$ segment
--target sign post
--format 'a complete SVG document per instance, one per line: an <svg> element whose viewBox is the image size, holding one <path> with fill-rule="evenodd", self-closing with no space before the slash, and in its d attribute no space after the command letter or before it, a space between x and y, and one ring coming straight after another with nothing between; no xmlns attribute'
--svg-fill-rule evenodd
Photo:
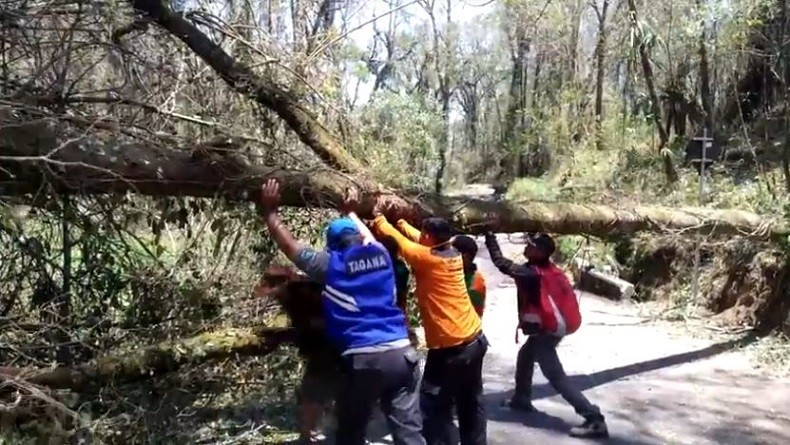
<svg viewBox="0 0 790 445"><path fill-rule="evenodd" d="M706 157L707 153L713 152L713 138L708 136L708 128L704 127L702 137L693 138L692 141L700 143L701 147L701 156L699 160L699 181L698 204L701 208L704 204L705 196L706 167L708 163L712 163L713 160ZM700 264L700 256L699 243L695 250L694 267L692 283L692 301L696 302L698 298L699 286Z"/></svg>

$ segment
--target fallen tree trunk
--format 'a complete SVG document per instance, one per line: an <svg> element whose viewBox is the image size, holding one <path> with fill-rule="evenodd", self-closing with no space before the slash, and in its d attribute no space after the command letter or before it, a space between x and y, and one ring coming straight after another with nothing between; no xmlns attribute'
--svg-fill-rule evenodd
<svg viewBox="0 0 790 445"><path fill-rule="evenodd" d="M293 331L289 328L260 327L262 328L230 329L205 333L188 339L169 341L123 354L107 356L75 367L61 367L45 372L24 372L17 375L32 383L53 388L65 388L79 390L95 385L101 385L110 382L126 382L147 378L176 370L184 364L198 362L235 355L264 355L274 350L278 345L293 338Z"/></svg>
<svg viewBox="0 0 790 445"><path fill-rule="evenodd" d="M270 324L275 326L240 328L230 328L201 334L191 338L169 341L119 354L111 354L74 367L60 367L46 371L22 368L0 367L0 378L18 378L34 384L57 389L71 389L77 391L110 383L130 382L174 371L188 363L197 363L237 355L266 355L283 343L296 343L304 353L310 353L310 346L303 343L323 337L321 294L322 286L294 273L288 268L282 267L267 271L261 283L255 291L255 298L274 298L282 307L290 320L275 318Z"/></svg>
<svg viewBox="0 0 790 445"><path fill-rule="evenodd" d="M363 199L361 216L370 216L375 204L386 204L392 217L404 216L412 220L431 214L450 217L464 230L471 233L480 233L487 212L494 212L503 216L499 231L506 232L538 230L563 234L582 233L601 236L642 230L698 232L711 235L744 235L768 237L787 232L775 222L750 213L733 210L718 211L703 209L673 209L653 207L642 207L629 210L616 210L607 207L557 203L521 204L494 203L457 197L422 197L419 201L406 199L401 194L385 193L369 179L363 179L362 190ZM257 76L247 67L237 62L182 15L161 2L142 0L129 0L133 8L180 40L217 72L233 89L277 113L302 141L329 164L363 178L368 176L361 164L355 160L304 104L304 99L278 87ZM335 207L349 180L339 175L323 174L297 177L285 172L281 176L285 181L286 203L290 205L321 205ZM246 186L223 179L222 186L246 189L246 198L254 198L261 176L249 168ZM211 188L214 183L201 186L183 187L172 185L168 188L179 194L194 194ZM675 172L672 163L668 161L668 175Z"/></svg>
<svg viewBox="0 0 790 445"><path fill-rule="evenodd" d="M284 205L336 208L347 187L361 188L360 216L371 218L374 208L385 208L392 219L402 217L413 222L430 215L442 216L452 220L461 230L471 234L482 233L488 213L500 214L501 225L493 229L502 232L544 231L559 234L585 233L599 237L645 230L694 232L710 235L742 235L769 238L787 234L786 228L773 219L738 210L680 209L647 206L619 211L610 207L564 203L511 203L463 197L424 196L414 197L387 190L370 180L362 168L303 105L303 100L252 75L183 17L160 2L133 1L133 6L184 42L218 72L238 92L248 95L279 114L299 137L328 163L347 171L357 171L360 182L334 171L297 172L257 165L235 150L200 147L187 150L174 150L137 144L102 144L95 140L63 133L62 122L50 122L46 129L39 118L32 123L16 117L0 116L6 125L0 126L0 194L36 193L47 183L67 193L116 193L130 191L157 196L225 197L238 200L257 200L261 181L275 176L283 182Z"/></svg>
<svg viewBox="0 0 790 445"><path fill-rule="evenodd" d="M429 215L449 218L462 231L472 234L482 234L489 213L500 215L500 226L492 229L504 233L540 231L558 234L587 234L600 237L642 231L692 233L714 236L740 235L761 238L775 238L787 234L788 230L779 220L744 211L641 206L628 209L616 209L601 205L536 202L508 202L458 196L453 197L429 195L411 196L368 185L360 185L351 178L330 169L303 172L256 164L234 150L221 150L214 147L199 147L188 150L168 149L136 143L112 145L85 138L59 145L56 133L49 137L41 136L57 131L40 120L33 123L17 123L0 126L0 196L39 192L48 183L61 192L97 194L133 192L155 196L223 197L236 200L257 201L262 181L268 178L279 178L283 185L283 206L336 208L348 187L359 187L361 199L359 215L372 218L374 208L384 209L390 219L404 218L414 223Z"/></svg>

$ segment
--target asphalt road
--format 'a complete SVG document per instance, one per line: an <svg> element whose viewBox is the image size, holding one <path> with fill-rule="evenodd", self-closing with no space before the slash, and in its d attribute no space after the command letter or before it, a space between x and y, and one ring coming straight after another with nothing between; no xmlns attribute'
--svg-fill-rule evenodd
<svg viewBox="0 0 790 445"><path fill-rule="evenodd" d="M666 323L654 324L640 318L635 307L626 303L613 302L588 294L580 294L580 301L584 322L581 329L564 340L558 349L566 371L592 401L600 406L606 416L611 436L605 443L618 444L738 444L790 444L790 380L777 377L766 371L755 370L744 352L732 349L733 339L714 340L692 337L686 331ZM515 292L512 281L495 270L484 247L479 252L478 264L488 282L489 293L484 322L484 330L492 345L486 358L484 376L488 415L489 445L544 443L563 445L589 442L568 437L568 429L581 420L553 390L539 371L535 372L534 390L535 406L542 412L534 414L513 413L499 405L510 396L516 355L519 347L514 341L515 323ZM380 420L371 425L371 441L375 444L391 443ZM499 239L506 254L517 255L522 247L511 243L503 236Z"/></svg>

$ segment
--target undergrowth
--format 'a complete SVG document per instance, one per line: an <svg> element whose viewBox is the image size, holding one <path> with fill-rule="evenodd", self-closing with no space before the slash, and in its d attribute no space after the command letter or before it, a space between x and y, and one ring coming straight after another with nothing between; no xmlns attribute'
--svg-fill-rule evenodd
<svg viewBox="0 0 790 445"><path fill-rule="evenodd" d="M277 308L269 302L252 299L253 290L268 263L285 260L263 230L254 210L236 204L196 199L103 198L54 201L47 209L3 205L0 217L0 361L4 366L48 368L57 362L79 363L160 342L229 327L244 327L265 324ZM10 409L0 414L3 443L39 443L44 437L61 444L80 435L99 443L217 443L255 431L256 438L294 432L294 391L303 367L293 348L283 348L262 358L229 358L219 362L193 363L149 381L113 385L77 393L62 390L48 395L66 405L77 417L64 423L38 402L32 406L33 419ZM297 237L321 247L327 212L283 209L283 215ZM59 289L69 289L65 307ZM24 404L33 392L22 391Z"/></svg>

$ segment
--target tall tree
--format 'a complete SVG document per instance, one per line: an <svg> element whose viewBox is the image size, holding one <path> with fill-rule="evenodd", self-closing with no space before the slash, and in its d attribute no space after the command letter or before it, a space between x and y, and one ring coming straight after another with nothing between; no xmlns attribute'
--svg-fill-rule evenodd
<svg viewBox="0 0 790 445"><path fill-rule="evenodd" d="M659 137L659 142L658 151L663 163L665 176L668 182L673 183L678 180L678 175L668 148L669 136L662 123L662 116L660 103L654 81L654 75L648 47L648 40L643 31L643 24L640 23L635 0L627 0L628 4L631 29L634 35L635 40L644 78L650 101L650 108L651 116L655 124Z"/></svg>
<svg viewBox="0 0 790 445"><path fill-rule="evenodd" d="M607 46L607 33L606 22L609 5L609 0L603 0L600 9L597 3L598 0L593 0L590 4L596 15L598 27L598 33L595 50L596 66L595 99L594 109L595 117L595 145L598 150L602 150L604 137L602 124L603 116L603 95L605 75L605 65Z"/></svg>
<svg viewBox="0 0 790 445"><path fill-rule="evenodd" d="M436 94L440 105L443 122L443 127L438 149L439 161L434 183L434 190L437 194L442 192L444 187L444 178L447 165L447 159L450 149L450 119L451 103L455 90L455 58L453 41L452 0L445 0L443 5L444 13L444 22L440 27L437 17L437 0L421 0L420 3L429 16L433 45L432 58L437 81Z"/></svg>

